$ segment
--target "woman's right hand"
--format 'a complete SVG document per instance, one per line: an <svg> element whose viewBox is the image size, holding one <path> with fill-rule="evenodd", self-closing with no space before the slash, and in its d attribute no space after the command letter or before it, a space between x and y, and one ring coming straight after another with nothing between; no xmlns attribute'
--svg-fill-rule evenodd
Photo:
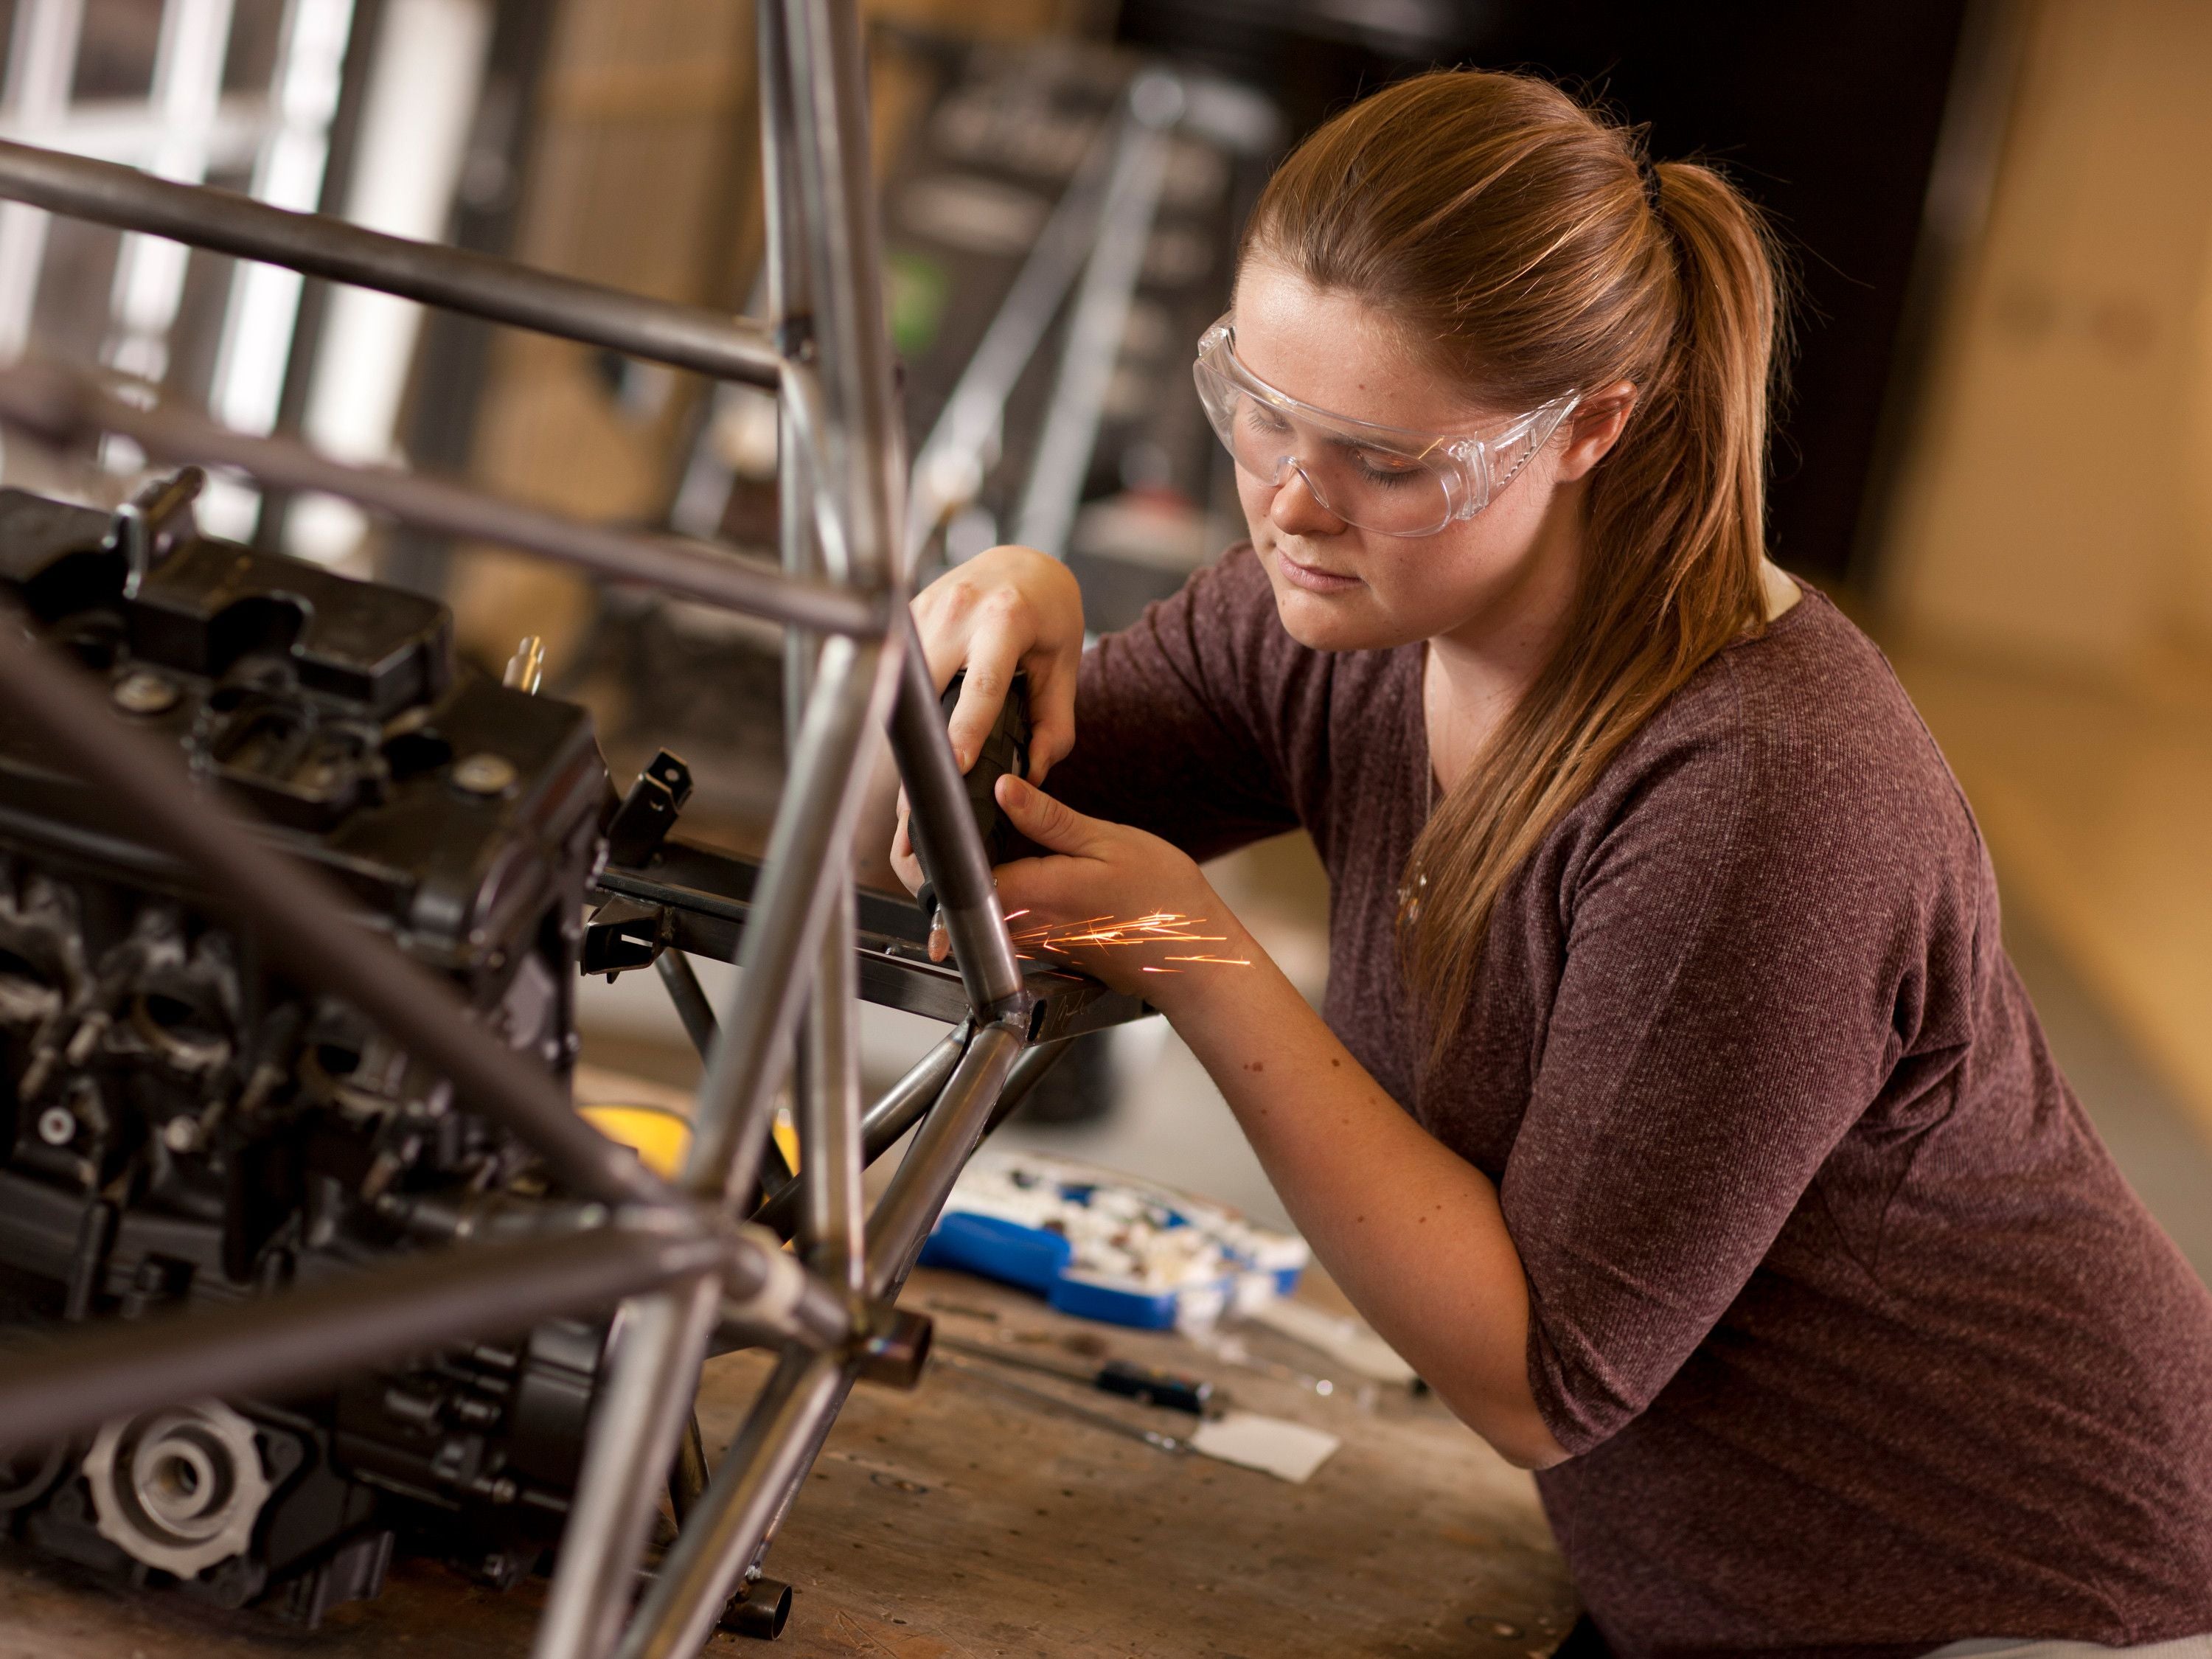
<svg viewBox="0 0 2212 1659"><path fill-rule="evenodd" d="M934 686L940 692L963 666L967 676L948 725L951 743L961 771L971 768L994 726L1016 672L1026 674L1030 729L1029 782L1041 784L1052 766L1071 751L1075 739L1075 687L1085 634L1081 596L1075 578L1063 563L1034 550L1006 544L965 560L933 582L913 600L914 615Z"/></svg>

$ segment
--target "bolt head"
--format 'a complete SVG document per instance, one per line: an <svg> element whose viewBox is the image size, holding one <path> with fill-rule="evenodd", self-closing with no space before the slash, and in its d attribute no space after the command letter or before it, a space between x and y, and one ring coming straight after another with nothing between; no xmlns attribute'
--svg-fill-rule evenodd
<svg viewBox="0 0 2212 1659"><path fill-rule="evenodd" d="M149 716L166 712L175 705L181 695L179 687L167 677L147 670L135 670L123 676L113 686L112 695L114 702L127 713Z"/></svg>
<svg viewBox="0 0 2212 1659"><path fill-rule="evenodd" d="M52 1106L41 1112L37 1121L37 1131L41 1140L51 1146L62 1146L70 1144L76 1136L77 1126L73 1114L64 1107Z"/></svg>
<svg viewBox="0 0 2212 1659"><path fill-rule="evenodd" d="M197 1150L201 1139L199 1127L196 1121L188 1116L180 1115L170 1119L162 1128L162 1138L166 1146L173 1152L186 1153Z"/></svg>
<svg viewBox="0 0 2212 1659"><path fill-rule="evenodd" d="M486 797L501 795L514 787L519 775L514 765L505 758L486 751L467 757L455 765L452 775L454 785L466 793Z"/></svg>

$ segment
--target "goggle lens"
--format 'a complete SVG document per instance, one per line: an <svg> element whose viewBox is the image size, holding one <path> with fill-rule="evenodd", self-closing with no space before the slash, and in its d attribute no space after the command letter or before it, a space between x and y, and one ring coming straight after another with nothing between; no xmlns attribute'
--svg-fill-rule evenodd
<svg viewBox="0 0 2212 1659"><path fill-rule="evenodd" d="M1240 470L1260 483L1279 488L1295 470L1325 509L1350 524L1382 534L1417 536L1441 530L1455 515L1447 481L1440 469L1425 460L1358 442L1350 436L1320 430L1255 397L1201 364L1196 378L1210 422Z"/></svg>

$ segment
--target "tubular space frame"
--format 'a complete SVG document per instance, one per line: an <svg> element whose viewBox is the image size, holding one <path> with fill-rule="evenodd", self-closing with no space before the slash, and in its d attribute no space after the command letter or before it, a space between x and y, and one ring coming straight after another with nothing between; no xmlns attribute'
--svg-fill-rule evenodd
<svg viewBox="0 0 2212 1659"><path fill-rule="evenodd" d="M269 483L330 492L429 529L484 538L786 623L793 690L803 688L791 769L742 940L740 989L721 1011L688 1161L673 1185L653 1177L582 1123L550 1078L476 1029L444 986L366 927L333 950L328 930L351 906L306 866L268 860L252 827L190 784L177 756L118 726L96 689L20 636L0 650L0 702L53 739L87 779L192 863L211 892L305 979L352 1001L538 1149L581 1200L549 1206L506 1237L418 1254L338 1287L284 1293L230 1310L74 1333L0 1375L0 1445L33 1445L182 1399L299 1389L354 1366L628 1298L534 1651L537 1659L669 1659L698 1651L788 1505L854 1380L872 1367L913 1374L927 1339L888 1310L968 1154L1063 1045L1026 1045L1030 1003L906 608L901 548L905 481L884 329L855 0L763 0L760 12L772 317L767 325L647 298L21 145L0 143L0 197L780 390L785 468L781 569L707 545L579 525L403 472L340 465L283 440L247 438L173 410L139 407L52 369L0 373L0 419L56 440L119 430L161 459L233 465ZM969 1017L863 1121L858 1092L850 845L871 732L887 720L912 807L947 855L938 882ZM629 1607L659 1491L684 1433L702 1359L718 1328L781 1345L779 1364L634 1616ZM801 1051L799 1218L804 1268L763 1230L735 1224L728 1200L750 1190L793 1050ZM860 1217L859 1170L890 1116L922 1127L873 1218Z"/></svg>

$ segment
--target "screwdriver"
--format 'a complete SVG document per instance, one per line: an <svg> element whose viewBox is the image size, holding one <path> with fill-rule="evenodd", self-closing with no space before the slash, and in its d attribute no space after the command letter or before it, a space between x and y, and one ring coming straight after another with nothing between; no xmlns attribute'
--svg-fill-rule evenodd
<svg viewBox="0 0 2212 1659"><path fill-rule="evenodd" d="M978 1365L942 1352L942 1340L933 1346L931 1364L945 1366L1027 1401L1052 1408L1091 1425L1146 1443L1170 1455L1182 1455L1193 1449L1188 1442L1123 1421L1000 1375L988 1366Z"/></svg>
<svg viewBox="0 0 2212 1659"><path fill-rule="evenodd" d="M933 1346L951 1349L997 1363L1047 1375L1156 1406L1202 1417L1214 1390L1212 1383L1202 1379L1170 1373L1117 1359L1109 1359L1096 1370L1066 1367L1006 1352L1001 1348L939 1334Z"/></svg>

